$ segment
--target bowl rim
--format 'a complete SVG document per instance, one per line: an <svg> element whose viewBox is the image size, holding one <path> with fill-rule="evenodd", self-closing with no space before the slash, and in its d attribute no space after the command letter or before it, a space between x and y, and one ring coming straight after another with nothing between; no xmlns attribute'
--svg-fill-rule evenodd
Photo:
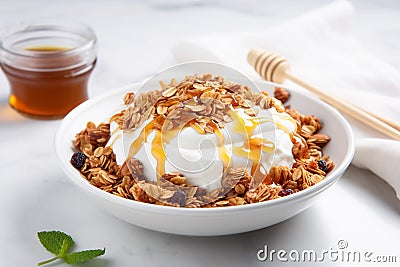
<svg viewBox="0 0 400 267"><path fill-rule="evenodd" d="M350 125L344 117L337 110L310 93L290 88L284 85L273 83L266 81L253 81L257 85L264 84L270 86L279 86L304 97L315 101L337 117L344 127L345 134L349 144L345 155L341 164L336 166L328 175L325 179L315 185L291 195L280 198L262 202L238 206L219 207L211 208L191 208L164 206L136 201L119 197L104 191L88 183L73 166L64 161L62 150L66 147L61 147L63 132L68 126L81 112L95 104L113 96L124 93L128 91L136 91L139 87L141 83L133 83L105 93L84 102L67 114L62 121L56 132L54 140L55 151L64 172L73 183L79 186L81 190L88 190L91 196L100 198L126 208L131 208L145 212L163 214L167 214L177 216L188 216L186 215L196 216L231 215L238 212L249 212L256 209L288 204L293 201L298 201L308 199L330 187L345 171L351 162L355 152L355 142L353 132Z"/></svg>

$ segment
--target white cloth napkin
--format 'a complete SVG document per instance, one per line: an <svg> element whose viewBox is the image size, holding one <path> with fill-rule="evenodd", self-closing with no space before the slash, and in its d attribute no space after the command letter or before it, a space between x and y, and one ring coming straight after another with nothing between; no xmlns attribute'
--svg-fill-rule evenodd
<svg viewBox="0 0 400 267"><path fill-rule="evenodd" d="M354 11L350 2L339 0L321 8L277 26L256 32L251 31L232 34L212 33L205 36L200 36L177 44L173 49L173 54L177 62L183 62L199 60L213 61L223 63L239 70L254 79L261 79L246 61L248 51L252 48L257 47L269 50L288 58L293 74L316 86L340 97L345 98L362 107L386 118L396 121L400 118L400 74L392 67L365 50L353 34L351 20ZM400 162L400 142L387 139L382 135L362 124L349 118L356 137L356 153L352 163L361 168L369 169L387 181L396 191L398 198L400 198L400 173L397 169ZM289 86L303 90L294 84L287 82Z"/></svg>

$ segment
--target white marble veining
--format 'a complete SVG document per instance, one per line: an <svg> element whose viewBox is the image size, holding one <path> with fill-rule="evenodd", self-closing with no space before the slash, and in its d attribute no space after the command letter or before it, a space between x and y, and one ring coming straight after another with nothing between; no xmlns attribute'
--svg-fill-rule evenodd
<svg viewBox="0 0 400 267"><path fill-rule="evenodd" d="M336 248L339 240L347 240L353 250L370 251L377 255L396 255L399 263L400 231L400 205L392 189L380 179L370 172L350 167L341 180L323 196L320 201L298 216L277 225L251 233L219 237L182 237L150 231L133 226L114 218L97 207L68 181L57 163L53 149L53 138L60 121L39 121L25 119L7 106L8 86L4 76L0 72L0 146L2 150L0 164L2 189L0 196L0 266L33 266L38 262L51 256L41 246L36 238L36 231L58 229L71 234L77 241L77 249L107 247L106 255L82 266L264 266L269 263L257 261L256 252L267 244L272 249L314 249L318 251L332 247ZM26 18L46 17L81 20L91 25L96 31L99 42L98 63L91 79L90 90L91 97L144 78L163 67L168 59L170 49L174 43L188 37L212 31L229 32L260 29L283 22L294 16L330 2L313 0L301 1L264 1L260 0L242 1L161 0L143 1L52 1L46 0L28 1L10 1L0 0L0 26ZM356 10L354 20L355 31L365 47L400 70L400 5L398 1L370 1L353 1ZM344 263L325 261L323 266L348 266ZM291 265L275 261L275 265ZM311 265L307 262L298 264L302 266ZM387 262L386 266L395 266Z"/></svg>

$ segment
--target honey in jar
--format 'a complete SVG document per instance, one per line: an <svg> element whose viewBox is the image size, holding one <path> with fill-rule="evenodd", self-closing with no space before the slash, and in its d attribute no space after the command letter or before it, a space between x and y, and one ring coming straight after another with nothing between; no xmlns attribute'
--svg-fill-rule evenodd
<svg viewBox="0 0 400 267"><path fill-rule="evenodd" d="M70 24L66 25L62 24L33 24L13 32L1 40L0 47L0 64L10 84L10 91L9 104L19 112L29 117L50 119L63 117L76 106L88 99L87 87L89 77L96 63L96 39L92 30L88 26Z"/></svg>

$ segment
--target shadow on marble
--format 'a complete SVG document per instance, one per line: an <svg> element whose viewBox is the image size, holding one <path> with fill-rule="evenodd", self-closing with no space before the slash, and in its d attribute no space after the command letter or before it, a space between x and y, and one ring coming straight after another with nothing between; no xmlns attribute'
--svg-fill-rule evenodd
<svg viewBox="0 0 400 267"><path fill-rule="evenodd" d="M1 98L0 101L0 123L5 124L11 124L9 125L20 123L26 121L27 119L21 115L10 106L7 98Z"/></svg>

